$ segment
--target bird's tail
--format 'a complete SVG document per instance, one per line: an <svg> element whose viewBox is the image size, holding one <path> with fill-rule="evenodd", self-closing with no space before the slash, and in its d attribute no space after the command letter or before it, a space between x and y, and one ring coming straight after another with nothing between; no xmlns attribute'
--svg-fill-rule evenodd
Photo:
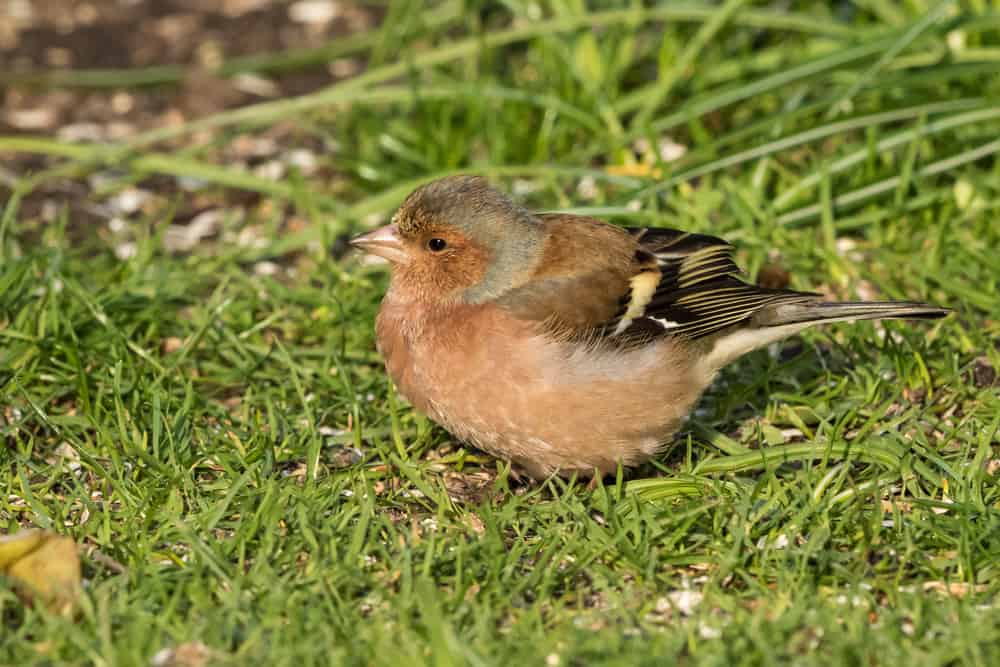
<svg viewBox="0 0 1000 667"><path fill-rule="evenodd" d="M785 301L761 308L742 324L717 336L705 360L706 366L713 371L718 369L746 353L783 339L813 325L843 321L886 319L938 319L948 314L951 310L919 302L828 302L817 299L805 299L796 301Z"/></svg>
<svg viewBox="0 0 1000 667"><path fill-rule="evenodd" d="M799 323L819 323L852 320L887 319L935 319L943 317L951 311L947 309L919 302L829 302L814 300L801 302L781 303L761 309L751 319L752 324L759 327L778 326Z"/></svg>

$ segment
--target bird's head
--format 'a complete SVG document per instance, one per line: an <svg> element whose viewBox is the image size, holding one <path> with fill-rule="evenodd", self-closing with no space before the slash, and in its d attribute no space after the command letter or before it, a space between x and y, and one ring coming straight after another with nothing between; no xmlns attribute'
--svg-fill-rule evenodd
<svg viewBox="0 0 1000 667"><path fill-rule="evenodd" d="M352 239L351 244L365 252L386 258L392 265L392 289L398 296L411 300L480 303L496 298L524 281L540 257L544 240L544 227L538 219L489 185L484 178L473 176L453 176L434 181L419 188L408 196L388 225Z"/></svg>

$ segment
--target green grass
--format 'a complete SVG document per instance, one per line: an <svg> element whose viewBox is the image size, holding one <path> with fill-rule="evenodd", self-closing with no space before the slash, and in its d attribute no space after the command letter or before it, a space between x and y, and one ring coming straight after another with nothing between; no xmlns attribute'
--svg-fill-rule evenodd
<svg viewBox="0 0 1000 667"><path fill-rule="evenodd" d="M987 665L1000 663L1000 432L999 387L975 381L976 364L1000 368L1000 112L1000 16L985 3L794 3L782 14L748 3L586 11L582 2L513 2L477 14L447 2L434 19L394 2L391 23L340 48L373 57L364 74L307 97L257 105L109 146L71 146L50 138L0 137L0 148L54 155L51 169L21 176L0 220L0 520L7 531L35 525L72 535L83 548L87 588L75 621L24 608L10 591L0 588L0 664L146 665L162 648L202 641L219 664L838 664ZM790 270L794 285L852 298L873 285L882 297L923 299L956 309L939 323L837 325L735 363L702 401L693 424L655 464L595 491L556 480L540 485L517 484L493 459L462 447L395 397L374 351L372 323L386 279L384 271L329 252L373 215L385 216L415 184L453 171L483 172L536 208L599 212L621 222L675 226L727 236L752 276L769 261ZM81 178L110 164L116 179L91 196L98 201L148 176L196 174L208 184L199 197L223 204L226 187L260 192L264 200L190 253L168 253L163 239L178 197L170 194L119 231L83 225L68 210L47 223L19 200L67 177ZM288 146L325 144L323 177L272 182L225 164L222 148L279 120L294 127ZM96 83L164 83L176 72L102 72ZM230 68L272 71L313 56L239 61ZM666 135L688 151L667 164L651 150ZM92 73L71 71L50 83L96 86ZM213 141L185 143L191 132L214 128ZM123 242L136 243L133 257L121 261L113 251ZM246 229L256 229L264 244L239 243ZM260 275L261 260L279 264L275 275Z"/></svg>

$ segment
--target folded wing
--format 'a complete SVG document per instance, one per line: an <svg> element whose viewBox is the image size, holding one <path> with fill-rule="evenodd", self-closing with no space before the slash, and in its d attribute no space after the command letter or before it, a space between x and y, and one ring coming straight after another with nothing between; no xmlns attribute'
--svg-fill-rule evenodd
<svg viewBox="0 0 1000 667"><path fill-rule="evenodd" d="M732 258L732 245L716 237L671 229L651 228L629 228L630 232L644 251L654 258L660 274L655 290L647 297L642 297L643 309L624 307L613 325L612 333L626 338L638 333L649 335L657 332L687 339L697 339L739 324L767 306L785 303L798 303L817 300L817 294L789 290L769 289L746 283L739 278L741 271Z"/></svg>

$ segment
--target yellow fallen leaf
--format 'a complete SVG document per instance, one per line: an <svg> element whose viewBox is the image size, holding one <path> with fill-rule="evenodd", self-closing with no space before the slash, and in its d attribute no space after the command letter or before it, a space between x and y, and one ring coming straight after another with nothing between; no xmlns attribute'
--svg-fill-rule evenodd
<svg viewBox="0 0 1000 667"><path fill-rule="evenodd" d="M58 614L72 615L81 587L81 570L76 546L72 538L41 530L25 530L12 535L0 536L0 573L10 579L25 602L30 603L37 601Z"/></svg>
<svg viewBox="0 0 1000 667"><path fill-rule="evenodd" d="M44 539L44 532L35 530L26 530L12 535L0 536L0 571L6 572L7 568L39 547Z"/></svg>
<svg viewBox="0 0 1000 667"><path fill-rule="evenodd" d="M645 163L633 163L635 164L612 165L604 167L607 174L620 176L643 177L661 178L662 174L662 170Z"/></svg>

